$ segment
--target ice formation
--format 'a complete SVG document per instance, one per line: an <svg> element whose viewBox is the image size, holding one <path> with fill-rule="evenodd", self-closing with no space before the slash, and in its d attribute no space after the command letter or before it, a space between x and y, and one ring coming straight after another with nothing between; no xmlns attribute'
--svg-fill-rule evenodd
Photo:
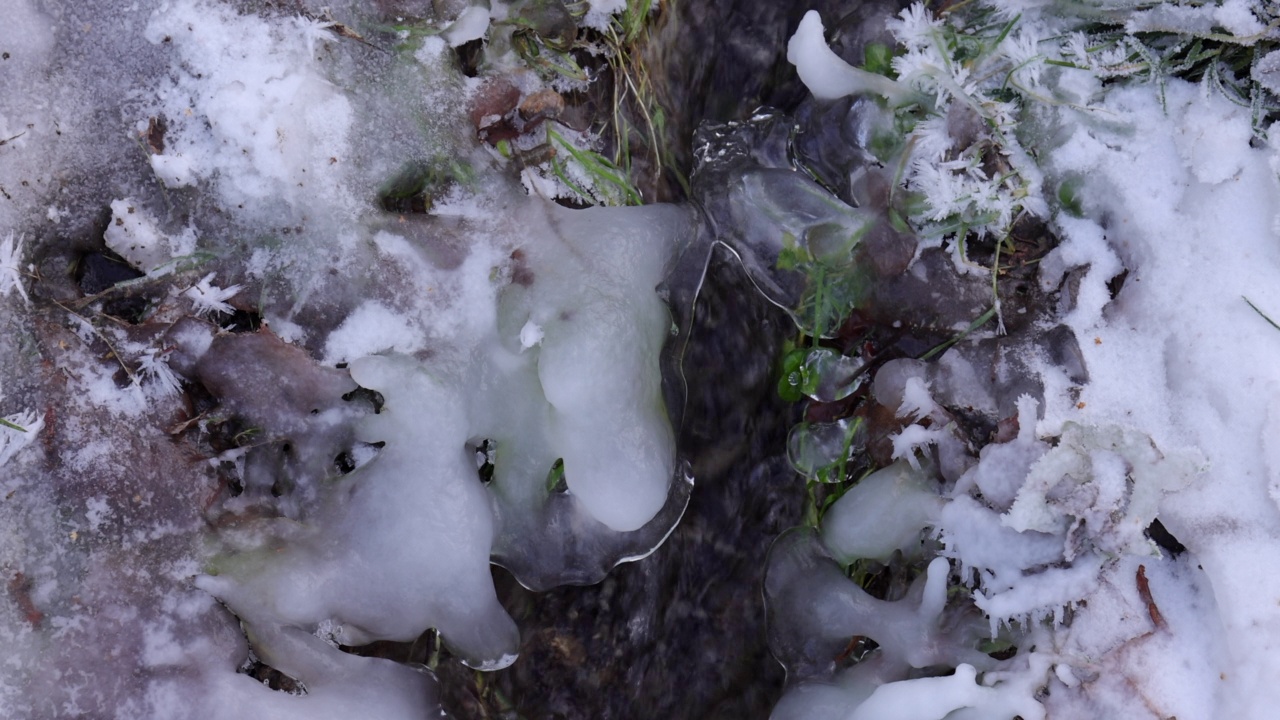
<svg viewBox="0 0 1280 720"><path fill-rule="evenodd" d="M4 567L17 571L2 628L20 666L0 678L0 705L16 718L119 711L142 717L419 717L439 711L436 681L430 670L349 654L336 646L414 640L433 628L451 653L473 667L492 671L515 660L520 633L497 599L489 564L500 563L529 588L596 583L618 563L641 558L660 545L683 514L693 483L677 457L661 361L674 321L658 289L695 228L689 209L569 210L523 191L511 161L481 146L468 128L466 103L477 86L432 39L380 36L394 51L356 35L337 19L250 12L213 0L43 8L23 0L3 13L5 61L26 73L0 101L0 130L30 126L5 135L3 185L24 188L0 217L7 228L36 227L34 262L72 287L36 292L59 318L39 325L18 311L41 272L27 267L22 232L11 232L1 247L0 295L18 332L0 341L0 363L34 402L46 402L28 347L59 354L71 416L14 413L0 434L6 489L31 515L7 505L5 525L34 539L2 543ZM75 119L93 93L118 93L104 153L123 145L90 206L108 211L105 226L79 208L62 210L45 174L81 164L96 141ZM79 53L58 54L96 21L116 54L138 62L97 77ZM442 23L451 45L485 36L491 14L478 6ZM133 442L146 446L166 484L110 480L126 467ZM124 641L120 676L73 657L70 648L105 646L117 632ZM430 213L389 213L384 206L403 190L427 194ZM259 665L286 676L294 693L271 690L249 676ZM67 530L41 527L46 506L75 505ZM57 665L86 682L49 686L45 669ZM52 225L92 238L73 248L56 244ZM367 22L366 8L328 7L344 22ZM88 620L81 607L118 616L119 629ZM66 83L69 99L49 105L50 76ZM67 463L46 467L64 439L75 449ZM69 256L84 264L76 274L50 270ZM491 474L482 477L476 458L483 447Z"/></svg>
<svg viewBox="0 0 1280 720"><path fill-rule="evenodd" d="M919 3L886 24L901 44L882 74L853 66L827 42L819 14L806 14L785 51L815 98L791 117L763 110L744 123L703 127L695 192L706 219L697 243L693 209L566 210L547 201L590 175L520 168L528 137L501 150L479 143L473 130L499 127L515 106L468 119L488 81L460 73L452 48L511 40L508 3L436 3L426 35L390 31L362 4L299 2L303 17L217 0L42 2L11 0L0 13L0 302L5 330L0 336L0 566L7 574L0 633L10 660L0 678L0 707L10 717L419 717L439 710L440 691L429 669L347 653L337 645L413 640L434 627L449 650L475 668L501 668L518 652L519 632L497 599L488 565L499 563L530 589L599 581L615 564L651 553L682 517L693 483L676 453L661 353L679 332L657 287L676 269L670 300L689 302L711 252L733 255L758 289L823 346L795 349L779 388L816 409L788 438L789 457L800 472L835 487L863 456L880 467L827 507L820 527L786 531L771 550L765 583L772 647L789 675L775 718L1269 717L1276 703L1280 463L1275 282L1280 127L1265 128L1206 81L1119 82L1136 45L1095 46L1048 2L978 2L1011 26L963 63L950 62L946 22ZM1168 32L1246 47L1275 41L1275 9L1257 0L1103 5L1129 34ZM1042 305L999 294L956 228L997 236L1021 217L1038 217L1060 240L1021 289ZM846 321L902 331L891 362L831 349L853 338ZM1279 50L1248 68L1261 91L1276 92ZM599 28L632 4L601 0L580 21ZM546 89L531 73L508 83L516 102ZM915 105L930 111L901 139L895 113ZM868 403L865 417L821 415L855 399ZM1157 517L1186 550L1156 549ZM293 693L263 686L263 667L286 677ZM886 567L896 584L869 590Z"/></svg>

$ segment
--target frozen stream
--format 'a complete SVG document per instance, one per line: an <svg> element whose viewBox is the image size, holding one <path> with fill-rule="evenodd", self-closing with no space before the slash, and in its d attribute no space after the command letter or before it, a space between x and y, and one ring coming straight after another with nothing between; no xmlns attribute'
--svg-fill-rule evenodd
<svg viewBox="0 0 1280 720"><path fill-rule="evenodd" d="M1147 3L992 0L935 7L864 3L385 0L9 0L0 11L0 328L0 716L8 718L877 718L1270 718L1280 669L1280 459L1277 452L1280 331L1280 10L1264 0Z"/></svg>

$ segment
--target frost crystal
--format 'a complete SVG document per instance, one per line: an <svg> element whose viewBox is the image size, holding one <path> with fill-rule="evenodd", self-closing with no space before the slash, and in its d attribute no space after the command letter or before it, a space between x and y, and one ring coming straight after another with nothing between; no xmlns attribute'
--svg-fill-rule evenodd
<svg viewBox="0 0 1280 720"><path fill-rule="evenodd" d="M15 239L14 235L11 231L8 236L0 243L0 295L7 297L12 289L16 289L26 303L30 303L29 298L22 284L21 269L19 264L22 253L22 238Z"/></svg>
<svg viewBox="0 0 1280 720"><path fill-rule="evenodd" d="M1033 89L1039 86L1045 58L1040 52L1039 45L1042 40L1034 32L1023 30L1008 39L1002 46L1002 50L1013 66L1012 74L1017 80L1028 88Z"/></svg>
<svg viewBox="0 0 1280 720"><path fill-rule="evenodd" d="M331 31L335 26L335 22L301 16L294 18L294 25L301 33L306 43L309 54L314 55L317 43L327 43L336 38Z"/></svg>
<svg viewBox="0 0 1280 720"><path fill-rule="evenodd" d="M159 350L152 348L145 351L138 359L138 372L142 379L152 383L158 387L163 395L174 395L180 390L180 382L168 363L168 350Z"/></svg>
<svg viewBox="0 0 1280 720"><path fill-rule="evenodd" d="M210 284L216 274L210 273L183 293L192 303L197 316L206 317L212 314L228 314L235 310L227 301L236 295L240 289L239 284L224 288Z"/></svg>
<svg viewBox="0 0 1280 720"><path fill-rule="evenodd" d="M934 32L939 29L941 23L934 18L922 2L916 2L900 13L899 18L886 21L885 26L910 50L917 50L932 44Z"/></svg>

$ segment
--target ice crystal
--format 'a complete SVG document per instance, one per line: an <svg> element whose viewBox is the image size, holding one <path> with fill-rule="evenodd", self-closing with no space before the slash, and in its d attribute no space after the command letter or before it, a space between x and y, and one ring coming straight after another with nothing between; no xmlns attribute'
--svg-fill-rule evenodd
<svg viewBox="0 0 1280 720"><path fill-rule="evenodd" d="M223 289L211 283L216 274L210 273L183 293L187 298L191 300L196 314L201 317L218 314L228 314L235 310L227 301L235 296L241 288L237 284Z"/></svg>
<svg viewBox="0 0 1280 720"><path fill-rule="evenodd" d="M1040 51L1041 38L1033 32L1024 29L1008 38L1002 45L1001 49L1012 65L1011 77L1027 89L1033 89L1039 86L1045 57Z"/></svg>
<svg viewBox="0 0 1280 720"><path fill-rule="evenodd" d="M168 363L168 350L149 348L138 359L138 374L142 380L146 381L158 387L161 393L166 396L176 394L180 389L180 382Z"/></svg>
<svg viewBox="0 0 1280 720"><path fill-rule="evenodd" d="M22 238L16 238L12 232L0 243L0 296L7 297L12 289L16 289L26 303L30 303L29 298L22 284L22 271L20 265L20 261L22 254Z"/></svg>
<svg viewBox="0 0 1280 720"><path fill-rule="evenodd" d="M335 26L334 22L310 17L300 16L294 19L294 25L300 32L306 43L308 54L314 55L317 44L328 43L336 38L332 31Z"/></svg>
<svg viewBox="0 0 1280 720"><path fill-rule="evenodd" d="M933 34L941 25L921 2L917 2L901 12L898 18L887 21L886 26L904 46L911 50L917 50L931 45L934 41Z"/></svg>

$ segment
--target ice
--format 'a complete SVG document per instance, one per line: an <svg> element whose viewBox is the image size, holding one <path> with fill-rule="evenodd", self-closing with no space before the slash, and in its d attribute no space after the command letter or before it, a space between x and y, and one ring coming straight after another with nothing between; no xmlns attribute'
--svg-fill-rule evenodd
<svg viewBox="0 0 1280 720"><path fill-rule="evenodd" d="M371 300L363 303L354 310L326 338L323 358L326 363L335 364L346 362L370 355L390 352L409 354L426 348L426 341L421 330L413 326L407 318L377 301Z"/></svg>
<svg viewBox="0 0 1280 720"><path fill-rule="evenodd" d="M970 496L962 495L946 503L935 521L939 528L939 534L946 547L946 554L957 559L963 568L977 568L987 571L988 584L998 581L1000 590L1006 589L1021 581L1021 572L1061 562L1063 555L1063 537L1041 532L1024 533L1005 526L1000 516Z"/></svg>
<svg viewBox="0 0 1280 720"><path fill-rule="evenodd" d="M490 11L486 8L473 4L465 9L448 29L442 34L450 47L457 47L469 42L483 38L488 30L490 19Z"/></svg>
<svg viewBox="0 0 1280 720"><path fill-rule="evenodd" d="M238 284L223 288L213 284L216 274L211 272L181 293L192 303L192 309L198 317L215 317L219 315L233 313L234 307L227 301L234 298L242 288Z"/></svg>
<svg viewBox="0 0 1280 720"><path fill-rule="evenodd" d="M9 424L18 426L16 428L6 425L0 425L0 467L4 466L8 461L37 439L43 427L43 418L38 418L32 410L10 415L5 418ZM12 482L11 479L6 485Z"/></svg>
<svg viewBox="0 0 1280 720"><path fill-rule="evenodd" d="M865 365L856 359L846 356L827 348L815 348L806 355L804 363L798 371L797 379L800 390L811 398L820 402L833 402L844 399L857 390L865 379Z"/></svg>
<svg viewBox="0 0 1280 720"><path fill-rule="evenodd" d="M976 615L943 607L938 597L949 571L946 560L937 559L900 600L888 601L873 598L845 575L812 528L793 528L779 537L771 548L765 580L765 590L770 616L770 645L793 679L830 677L838 660L855 636L869 637L879 643L876 652L883 659L869 664L882 682L905 678L911 668L924 668L951 662L968 662L987 670L998 663L974 648L987 627Z"/></svg>
<svg viewBox="0 0 1280 720"><path fill-rule="evenodd" d="M865 478L840 498L828 511L822 533L823 540L836 558L846 563L858 558L869 558L888 561L895 550L911 557L919 554L922 531L934 525L944 505L935 488L931 487L931 472L914 469L904 462L898 462Z"/></svg>
<svg viewBox="0 0 1280 720"><path fill-rule="evenodd" d="M917 424L912 424L905 427L899 432L892 436L892 451L891 458L895 460L904 460L913 467L918 468L920 464L916 453L930 446L939 444L948 436L944 429L929 429Z"/></svg>
<svg viewBox="0 0 1280 720"><path fill-rule="evenodd" d="M831 469L842 467L865 445L865 433L858 423L845 418L829 423L803 423L796 426L788 433L787 446L788 459L796 470L808 477L829 482L842 482L842 474Z"/></svg>
<svg viewBox="0 0 1280 720"><path fill-rule="evenodd" d="M993 443L986 446L980 451L979 461L958 483L957 490L967 490L970 484L974 485L987 503L1002 512L1012 505L1033 464L1049 450L1049 445L1033 437L1024 440L1021 436L1014 441L1007 443ZM1029 424L1034 434L1034 416L1027 418L1020 416L1020 422L1024 428Z"/></svg>
<svg viewBox="0 0 1280 720"><path fill-rule="evenodd" d="M352 646L376 639L412 640L429 627L437 627L456 654L477 667L514 654L519 640L514 624L499 606L488 573L489 546L494 533L485 490L474 480L474 466L462 449L466 442L463 399L405 357L370 357L351 363L352 378L363 386L381 392L386 401L381 413L366 418L357 429L358 440L387 443L376 460L327 490L314 516L286 546L263 558L250 554L219 562L227 568L200 584L226 601L253 627L307 626L332 618L340 621L339 639ZM451 587L449 598L432 592L434 587ZM394 565L369 562L373 558L394 558ZM334 536L348 538L341 546L332 542ZM416 543L403 540L421 534ZM388 515L387 507L403 509Z"/></svg>
<svg viewBox="0 0 1280 720"><path fill-rule="evenodd" d="M823 35L824 29L820 14L815 10L810 10L804 16L787 45L787 60L795 66L797 73L815 98L822 100L830 100L856 94L872 93L882 95L895 102L905 102L911 97L911 91L882 76L852 67L831 50Z"/></svg>
<svg viewBox="0 0 1280 720"><path fill-rule="evenodd" d="M16 238L11 231L0 244L0 296L8 297L11 292L16 290L18 295L22 297L25 302L30 302L24 286L24 269L21 264L21 259L23 255L23 242L21 237Z"/></svg>
<svg viewBox="0 0 1280 720"><path fill-rule="evenodd" d="M928 383L919 376L908 377L903 388L902 399L897 408L896 415L900 417L913 420L929 416L934 412L937 407L931 395Z"/></svg>
<svg viewBox="0 0 1280 720"><path fill-rule="evenodd" d="M976 670L971 666L962 664L948 677L926 678L885 684L879 687L849 716L851 720L940 720L944 718L963 717L968 713L955 712L968 709L978 712L977 717L996 719L1021 717L1025 720L1039 720L1045 716L1044 710L1032 697L1024 695L1008 697L1001 691L978 684Z"/></svg>
<svg viewBox="0 0 1280 720"><path fill-rule="evenodd" d="M592 516L616 530L634 531L650 520L664 504L674 471L674 440L667 428L661 397L658 355L671 327L669 314L653 292L664 273L670 249L660 247L661 223L648 232L626 234L610 219L619 211L598 210L587 213L559 213L549 218L561 241L531 248L527 257L534 275L529 316L543 327L544 339L536 358L538 379L551 408L549 435L560 449L569 488ZM683 219L682 211L662 209L654 220L671 227ZM627 482L609 481L620 467L627 468ZM578 283L557 282L556 275L576 273ZM553 275L544 282L538 277L545 272Z"/></svg>
<svg viewBox="0 0 1280 720"><path fill-rule="evenodd" d="M192 254L196 246L195 231L188 227L173 235L166 234L158 227L156 219L138 202L129 198L112 201L110 205L112 216L104 235L105 244L135 268L145 273L159 270L176 258Z"/></svg>

